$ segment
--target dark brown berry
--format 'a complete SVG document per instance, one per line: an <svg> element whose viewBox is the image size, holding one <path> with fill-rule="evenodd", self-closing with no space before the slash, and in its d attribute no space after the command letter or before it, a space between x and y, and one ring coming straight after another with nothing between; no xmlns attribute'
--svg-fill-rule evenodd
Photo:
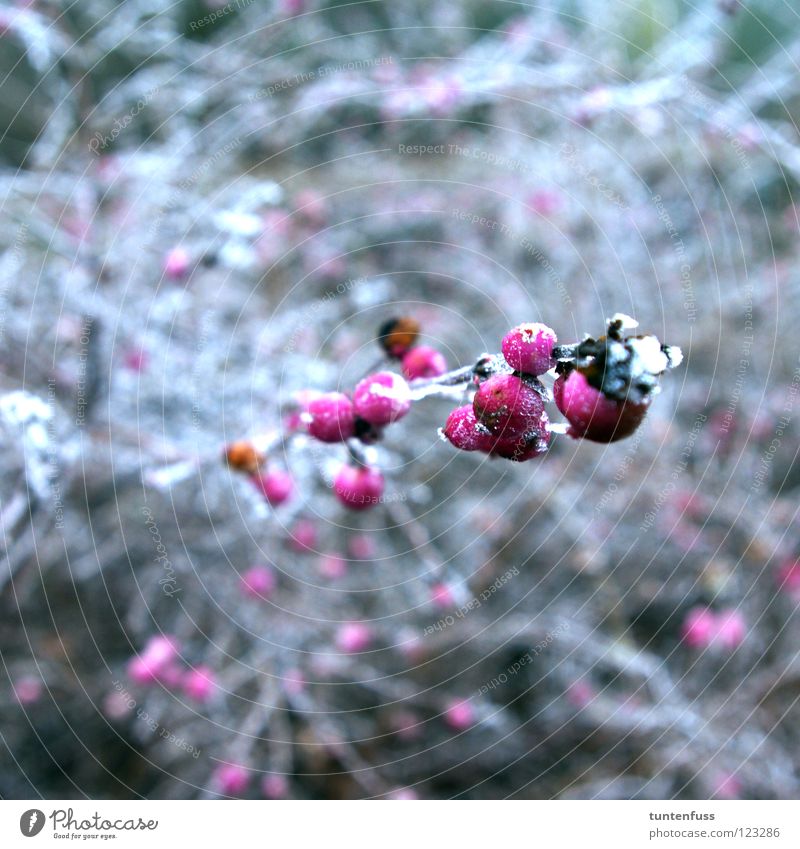
<svg viewBox="0 0 800 849"><path fill-rule="evenodd" d="M417 320L408 316L388 320L379 328L378 338L381 345L389 356L396 358L401 358L414 346L419 336L420 326Z"/></svg>

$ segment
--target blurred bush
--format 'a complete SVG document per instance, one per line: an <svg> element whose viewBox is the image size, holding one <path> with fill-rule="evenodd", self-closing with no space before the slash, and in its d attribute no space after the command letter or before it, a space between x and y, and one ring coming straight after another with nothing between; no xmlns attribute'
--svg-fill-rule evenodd
<svg viewBox="0 0 800 849"><path fill-rule="evenodd" d="M0 795L197 797L219 795L322 797L793 797L798 793L796 555L798 356L796 338L798 26L790 4L569 1L527 7L504 3L158 2L89 0L6 5L0 21L3 186L0 411L6 473L0 490L3 548L0 576L3 736ZM453 367L497 348L503 332L522 320L546 320L564 341L602 332L605 318L621 310L685 352L685 366L670 376L638 436L604 448L558 438L547 458L519 466L457 455L436 435L453 403L427 399L377 449L389 481L386 503L357 517L340 509L324 481L340 453L297 440L269 457L294 477L295 497L275 508L220 460L223 446L239 438L272 438L301 390L349 387L379 360L376 329L393 314L413 313ZM149 684L129 663L159 633L175 637L177 653ZM260 599L241 582L255 564L278 582ZM687 613L711 608L706 644L686 634Z"/></svg>

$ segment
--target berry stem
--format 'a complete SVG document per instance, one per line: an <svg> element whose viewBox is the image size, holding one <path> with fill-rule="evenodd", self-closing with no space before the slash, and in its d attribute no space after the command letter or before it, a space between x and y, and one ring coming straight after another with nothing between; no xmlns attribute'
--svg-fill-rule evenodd
<svg viewBox="0 0 800 849"><path fill-rule="evenodd" d="M472 365L461 367L436 377L415 379L409 382L413 400L420 400L431 395L450 395L455 394L447 390L457 389L459 394L476 377L488 377L494 374L511 372L509 368L501 354L484 354Z"/></svg>
<svg viewBox="0 0 800 849"><path fill-rule="evenodd" d="M356 466L368 468L370 464L367 458L365 450L359 441L355 439L348 439L346 445L350 458Z"/></svg>

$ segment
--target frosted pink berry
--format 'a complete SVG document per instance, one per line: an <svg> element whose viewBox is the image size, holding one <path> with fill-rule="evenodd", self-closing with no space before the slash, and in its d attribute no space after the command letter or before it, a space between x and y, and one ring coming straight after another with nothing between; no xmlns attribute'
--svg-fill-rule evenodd
<svg viewBox="0 0 800 849"><path fill-rule="evenodd" d="M252 480L257 489L262 493L270 505L277 506L287 501L291 498L294 488L292 476L288 472L281 470L274 470L263 474L253 476Z"/></svg>
<svg viewBox="0 0 800 849"><path fill-rule="evenodd" d="M232 796L238 796L244 793L248 788L250 777L249 772L244 766L233 764L223 764L216 769L213 777L214 783L219 792L225 795Z"/></svg>
<svg viewBox="0 0 800 849"><path fill-rule="evenodd" d="M502 340L502 353L509 366L516 371L538 376L545 373L556 365L556 361L552 355L557 340L555 332L546 325L539 323L523 323L512 329Z"/></svg>
<svg viewBox="0 0 800 849"><path fill-rule="evenodd" d="M307 407L308 423L308 430L311 435L322 442L331 443L345 441L353 436L355 427L355 418L353 404L347 396L338 392L330 392L322 395L310 401Z"/></svg>
<svg viewBox="0 0 800 849"><path fill-rule="evenodd" d="M437 377L447 372L447 363L444 355L433 347L421 345L411 349L403 358L401 364L402 372L406 379L411 380L418 378L428 378Z"/></svg>
<svg viewBox="0 0 800 849"><path fill-rule="evenodd" d="M559 375L557 379L554 382L552 389L553 398L557 408L563 415L563 396L564 384L568 375Z"/></svg>
<svg viewBox="0 0 800 849"><path fill-rule="evenodd" d="M164 274L169 278L173 280L178 280L184 277L189 269L191 260L187 251L181 247L175 247L168 252L164 259Z"/></svg>
<svg viewBox="0 0 800 849"><path fill-rule="evenodd" d="M335 554L326 554L321 557L319 565L320 574L325 578L331 580L339 579L345 576L347 571L347 561L341 555Z"/></svg>
<svg viewBox="0 0 800 849"><path fill-rule="evenodd" d="M707 608L698 606L691 609L685 617L681 630L681 635L684 642L689 648L698 649L703 649L708 647L715 638L717 625L716 617L713 611Z"/></svg>
<svg viewBox="0 0 800 849"><path fill-rule="evenodd" d="M242 574L241 579L241 589L244 594L251 597L265 599L270 597L276 589L277 582L274 571L265 566L257 566L251 567Z"/></svg>
<svg viewBox="0 0 800 849"><path fill-rule="evenodd" d="M495 435L507 439L529 435L537 435L543 431L546 421L543 399L538 390L516 375L503 374L492 376L481 384L473 399L473 407L476 418Z"/></svg>
<svg viewBox="0 0 800 849"><path fill-rule="evenodd" d="M486 429L479 426L472 404L457 408L451 412L442 431L446 439L456 448L466 451L490 451L494 441Z"/></svg>
<svg viewBox="0 0 800 849"><path fill-rule="evenodd" d="M364 651L372 644L373 636L371 629L366 624L353 622L345 624L339 628L336 637L336 642L337 646L341 651L349 653L356 653Z"/></svg>
<svg viewBox="0 0 800 849"><path fill-rule="evenodd" d="M395 421L407 414L411 406L411 393L407 382L402 376L393 372L379 372L365 378L357 384L353 396L353 404L356 415L370 424L377 426L386 425Z"/></svg>
<svg viewBox="0 0 800 849"><path fill-rule="evenodd" d="M289 544L295 551L304 551L313 550L317 545L317 531L316 526L310 519L300 519L295 523L290 532Z"/></svg>
<svg viewBox="0 0 800 849"><path fill-rule="evenodd" d="M266 799L275 800L286 799L290 796L288 780L282 775L276 774L266 774L261 781L261 786L262 796Z"/></svg>
<svg viewBox="0 0 800 849"><path fill-rule="evenodd" d="M185 694L190 698L201 703L206 702L211 698L215 691L216 685L213 671L207 666L200 665L189 670L186 674L183 681L183 689Z"/></svg>
<svg viewBox="0 0 800 849"><path fill-rule="evenodd" d="M31 676L24 676L13 682L13 689L15 697L20 705L27 705L32 704L38 701L42 694L43 688L41 679Z"/></svg>
<svg viewBox="0 0 800 849"><path fill-rule="evenodd" d="M467 700L453 700L448 703L444 712L444 721L453 731L464 731L471 727L475 721L475 713L472 704Z"/></svg>
<svg viewBox="0 0 800 849"><path fill-rule="evenodd" d="M490 454L517 462L524 462L540 456L547 452L551 436L547 427L549 420L544 411L536 429L520 437L504 438L496 438L490 450Z"/></svg>
<svg viewBox="0 0 800 849"><path fill-rule="evenodd" d="M590 385L586 377L580 371L574 370L567 376L561 375L555 382L553 393L558 408L570 423L569 435L575 438L581 438L602 443L610 443L629 436L639 427L647 412L649 402L637 403L616 400L605 397L599 390Z"/></svg>
<svg viewBox="0 0 800 849"><path fill-rule="evenodd" d="M384 477L376 468L344 465L336 476L333 486L334 491L338 499L350 509L359 510L368 509L379 502L384 490Z"/></svg>

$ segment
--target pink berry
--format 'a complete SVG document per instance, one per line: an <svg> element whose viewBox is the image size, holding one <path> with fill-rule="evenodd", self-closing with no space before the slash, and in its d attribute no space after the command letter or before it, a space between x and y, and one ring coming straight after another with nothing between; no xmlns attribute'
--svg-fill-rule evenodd
<svg viewBox="0 0 800 849"><path fill-rule="evenodd" d="M516 375L502 374L493 376L482 383L475 395L473 405L476 418L495 435L505 439L510 439L527 435L536 436L542 433L547 422L542 396L535 388Z"/></svg>
<svg viewBox="0 0 800 849"><path fill-rule="evenodd" d="M698 649L707 648L712 642L715 636L717 624L714 612L707 608L698 606L691 609L687 614L682 625L681 634L683 641L689 648Z"/></svg>
<svg viewBox="0 0 800 849"><path fill-rule="evenodd" d="M290 531L289 545L296 551L304 551L313 550L317 545L317 531L316 526L310 519L299 519Z"/></svg>
<svg viewBox="0 0 800 849"><path fill-rule="evenodd" d="M347 396L338 392L331 392L322 395L310 401L307 408L307 413L309 417L308 430L311 435L322 442L331 443L345 441L353 436L355 427L354 405Z"/></svg>
<svg viewBox="0 0 800 849"><path fill-rule="evenodd" d="M190 258L188 253L183 247L177 247L170 250L166 255L164 259L164 274L169 278L173 280L178 280L184 277L189 269L190 263Z"/></svg>
<svg viewBox="0 0 800 849"><path fill-rule="evenodd" d="M447 363L443 354L430 346L417 346L406 353L401 362L402 372L406 379L411 380L418 378L428 378L437 377L447 372Z"/></svg>
<svg viewBox="0 0 800 849"><path fill-rule="evenodd" d="M454 605L455 601L452 588L443 583L438 583L432 587L431 594L431 599L434 605L441 609L448 609Z"/></svg>
<svg viewBox="0 0 800 849"><path fill-rule="evenodd" d="M289 500L293 492L294 486L292 477L288 472L281 470L275 470L259 475L255 475L251 478L255 486L264 496L270 505L277 506Z"/></svg>
<svg viewBox="0 0 800 849"><path fill-rule="evenodd" d="M580 679L572 683L567 690L566 695L569 702L575 707L581 709L585 707L592 702L596 695L594 688L588 681Z"/></svg>
<svg viewBox="0 0 800 849"><path fill-rule="evenodd" d="M560 375L555 381L552 388L552 395L557 408L563 413L563 394L564 384L568 375Z"/></svg>
<svg viewBox="0 0 800 849"><path fill-rule="evenodd" d="M468 404L451 411L442 432L446 439L456 448L466 451L490 451L494 441L491 435L484 429L480 428L472 405Z"/></svg>
<svg viewBox="0 0 800 849"><path fill-rule="evenodd" d="M444 714L444 721L453 731L464 731L471 727L475 721L474 709L468 700L453 700L447 704Z"/></svg>
<svg viewBox="0 0 800 849"><path fill-rule="evenodd" d="M323 577L330 580L335 580L344 577L347 571L347 562L342 556L335 554L328 554L321 557L319 567L320 572Z"/></svg>
<svg viewBox="0 0 800 849"><path fill-rule="evenodd" d="M365 378L357 384L353 396L353 404L356 415L370 424L377 426L386 425L395 421L407 414L411 406L411 393L407 382L402 376L393 372L379 372Z"/></svg>
<svg viewBox="0 0 800 849"><path fill-rule="evenodd" d="M179 650L177 641L171 637L160 635L149 639L142 653L132 658L128 665L127 670L129 677L138 684L150 684L157 680L177 656Z"/></svg>
<svg viewBox="0 0 800 849"><path fill-rule="evenodd" d="M327 207L325 197L312 189L304 189L297 194L294 205L299 215L309 223L316 226L321 226L325 223L327 216ZM303 6L304 0L284 0L284 8L291 6L299 8Z"/></svg>
<svg viewBox="0 0 800 849"><path fill-rule="evenodd" d="M619 401L605 397L600 391L589 384L587 378L577 370L573 370L568 376L561 375L555 382L553 394L558 408L570 423L569 435L576 439L581 438L602 443L610 443L629 436L639 427L647 412L649 402L635 403L628 401Z"/></svg>
<svg viewBox="0 0 800 849"><path fill-rule="evenodd" d="M790 595L794 599L800 600L800 560L792 559L786 561L779 567L778 574L778 581L779 587Z"/></svg>
<svg viewBox="0 0 800 849"><path fill-rule="evenodd" d="M489 453L515 462L525 462L540 456L547 452L551 436L546 427L548 420L544 413L539 430L533 434L509 439L496 439Z"/></svg>
<svg viewBox="0 0 800 849"><path fill-rule="evenodd" d="M155 664L162 666L175 659L179 652L179 646L178 642L174 637L165 635L158 635L149 639L145 646L144 654Z"/></svg>
<svg viewBox="0 0 800 849"><path fill-rule="evenodd" d="M265 599L270 597L276 589L277 582L274 572L266 566L253 566L243 573L241 577L241 588L243 593L251 597Z"/></svg>
<svg viewBox="0 0 800 849"><path fill-rule="evenodd" d="M41 679L31 676L24 676L14 682L13 687L14 694L19 704L24 705L32 704L38 701L41 697L43 688Z"/></svg>
<svg viewBox="0 0 800 849"><path fill-rule="evenodd" d="M244 766L233 764L223 764L218 767L214 774L214 784L223 795L234 796L238 796L245 792L249 784L250 776L248 771Z"/></svg>
<svg viewBox="0 0 800 849"><path fill-rule="evenodd" d="M555 333L552 329L541 323L525 323L513 328L502 340L502 352L506 361L510 367L516 371L538 376L545 373L556 365L556 361L552 355L553 349L557 341Z"/></svg>
<svg viewBox="0 0 800 849"><path fill-rule="evenodd" d="M285 799L289 797L289 785L287 780L283 775L273 774L266 774L261 781L261 788L263 797L267 799L274 800Z"/></svg>
<svg viewBox="0 0 800 849"><path fill-rule="evenodd" d="M723 772L714 776L712 783L712 798L728 800L733 800L741 798L743 789L741 780L733 773Z"/></svg>
<svg viewBox="0 0 800 849"><path fill-rule="evenodd" d="M389 793L389 799L394 800L418 800L419 798L418 794L411 788L399 788Z"/></svg>
<svg viewBox="0 0 800 849"><path fill-rule="evenodd" d="M148 353L144 348L140 347L131 349L125 352L123 356L123 364L126 369L139 373L145 371L149 363L150 358Z"/></svg>
<svg viewBox="0 0 800 849"><path fill-rule="evenodd" d="M370 560L374 559L377 553L377 547L373 538L365 534L356 534L349 539L348 546L348 552L350 557L355 560Z"/></svg>
<svg viewBox="0 0 800 849"><path fill-rule="evenodd" d="M732 651L739 647L745 639L747 628L744 618L737 609L729 609L720 612L717 616L715 641L725 650Z"/></svg>
<svg viewBox="0 0 800 849"><path fill-rule="evenodd" d="M341 502L351 509L358 510L364 510L378 503L384 491L384 477L377 469L367 467L344 465L336 476L333 486L335 494Z"/></svg>
<svg viewBox="0 0 800 849"><path fill-rule="evenodd" d="M303 420L303 413L298 410L290 412L284 416L282 424L284 433L287 434L293 434L305 429L305 423Z"/></svg>
<svg viewBox="0 0 800 849"><path fill-rule="evenodd" d="M157 680L158 674L158 669L144 657L133 657L126 666L127 675L134 683L144 685L152 683Z"/></svg>
<svg viewBox="0 0 800 849"><path fill-rule="evenodd" d="M343 652L352 653L358 653L364 651L371 645L373 637L371 629L366 624L353 622L341 626L337 633L336 640L337 647Z"/></svg>
<svg viewBox="0 0 800 849"><path fill-rule="evenodd" d="M120 720L128 716L136 705L136 701L129 695L125 692L119 692L115 690L106 694L102 704L103 712L109 719Z"/></svg>
<svg viewBox="0 0 800 849"><path fill-rule="evenodd" d="M543 216L549 216L555 214L560 210L562 205L561 196L556 192L545 190L538 190L531 195L527 201L527 206L537 213Z"/></svg>
<svg viewBox="0 0 800 849"><path fill-rule="evenodd" d="M127 667L128 675L135 683L145 685L159 681L167 687L174 687L181 681L180 669L174 663L160 664L146 656L132 658Z"/></svg>
<svg viewBox="0 0 800 849"><path fill-rule="evenodd" d="M216 686L213 672L209 667L201 665L193 668L186 673L183 683L183 689L186 695L190 698L201 703L206 702L213 696Z"/></svg>

